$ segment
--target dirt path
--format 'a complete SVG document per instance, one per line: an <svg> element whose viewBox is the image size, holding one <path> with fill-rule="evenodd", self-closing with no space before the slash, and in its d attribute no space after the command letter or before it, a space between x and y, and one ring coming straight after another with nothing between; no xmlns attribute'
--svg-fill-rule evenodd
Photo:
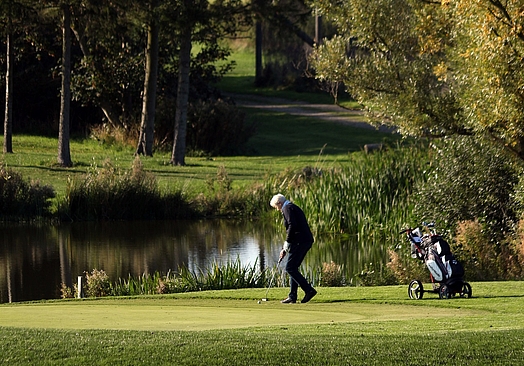
<svg viewBox="0 0 524 366"><path fill-rule="evenodd" d="M349 110L334 104L310 104L306 102L289 100L280 98L266 97L250 95L234 94L228 95L235 100L238 106L246 108L251 108L265 110L299 116L314 118L331 122L338 123L360 128L373 129L382 132L395 132L393 128L384 125L377 128L368 123L366 118L363 112L355 110Z"/></svg>

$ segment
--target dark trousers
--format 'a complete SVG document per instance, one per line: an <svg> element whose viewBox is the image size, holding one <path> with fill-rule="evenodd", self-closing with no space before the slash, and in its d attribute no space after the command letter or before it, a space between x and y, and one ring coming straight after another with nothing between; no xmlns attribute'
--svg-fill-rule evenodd
<svg viewBox="0 0 524 366"><path fill-rule="evenodd" d="M297 292L299 287L306 293L307 293L313 290L313 287L309 284L304 276L299 272L299 268L308 251L312 247L312 243L302 243L298 244L291 244L287 259L286 270L290 277L290 292L288 297L296 301L297 299Z"/></svg>

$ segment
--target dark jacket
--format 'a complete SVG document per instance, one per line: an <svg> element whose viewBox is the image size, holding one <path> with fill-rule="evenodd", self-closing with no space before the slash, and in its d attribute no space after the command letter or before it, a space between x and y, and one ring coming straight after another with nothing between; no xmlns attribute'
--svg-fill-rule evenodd
<svg viewBox="0 0 524 366"><path fill-rule="evenodd" d="M294 204L290 202L282 206L282 212L284 219L284 223L286 230L287 234L286 241L292 244L303 243L311 244L315 241L309 227L307 220L301 208Z"/></svg>

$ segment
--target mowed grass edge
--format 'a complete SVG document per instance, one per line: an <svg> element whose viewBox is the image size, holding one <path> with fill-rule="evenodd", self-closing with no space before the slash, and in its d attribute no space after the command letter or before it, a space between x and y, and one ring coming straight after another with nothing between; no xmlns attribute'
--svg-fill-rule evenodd
<svg viewBox="0 0 524 366"><path fill-rule="evenodd" d="M281 305L278 301L288 290L283 288L270 289L268 297L270 301L257 303L266 294L264 289L212 291L161 296L72 300L9 304L0 305L0 362L7 364L158 364L174 363L186 365L207 364L213 365L232 364L303 364L328 365L351 364L429 364L443 362L454 365L497 364L518 364L523 360L524 320L522 307L524 282L487 282L472 284L474 298L440 300L436 294L425 294L422 300L407 299L407 286L320 288L319 295L308 304Z"/></svg>

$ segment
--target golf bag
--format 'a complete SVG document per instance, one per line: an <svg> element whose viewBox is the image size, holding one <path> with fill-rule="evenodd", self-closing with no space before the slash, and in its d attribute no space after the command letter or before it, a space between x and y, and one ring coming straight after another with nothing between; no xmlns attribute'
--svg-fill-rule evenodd
<svg viewBox="0 0 524 366"><path fill-rule="evenodd" d="M428 224L422 223L430 232L422 235L419 228L409 228L401 231L406 236L411 245L411 256L424 262L430 273L430 277L433 287L432 292L438 293L441 298L449 298L457 295L470 298L472 293L470 284L463 280L464 273L464 269L461 263L455 258L451 252L449 244L442 236L436 233L433 223ZM421 281L417 279L411 281L408 290L409 297L413 299L421 299L426 291Z"/></svg>
<svg viewBox="0 0 524 366"><path fill-rule="evenodd" d="M443 239L440 235L435 234L433 235L427 234L420 237L420 248L423 249L423 259L428 269L435 280L439 282L454 278L460 278L464 276L464 271L463 267L459 261L455 259L450 249L449 243ZM413 245L412 247L412 256L413 254Z"/></svg>

